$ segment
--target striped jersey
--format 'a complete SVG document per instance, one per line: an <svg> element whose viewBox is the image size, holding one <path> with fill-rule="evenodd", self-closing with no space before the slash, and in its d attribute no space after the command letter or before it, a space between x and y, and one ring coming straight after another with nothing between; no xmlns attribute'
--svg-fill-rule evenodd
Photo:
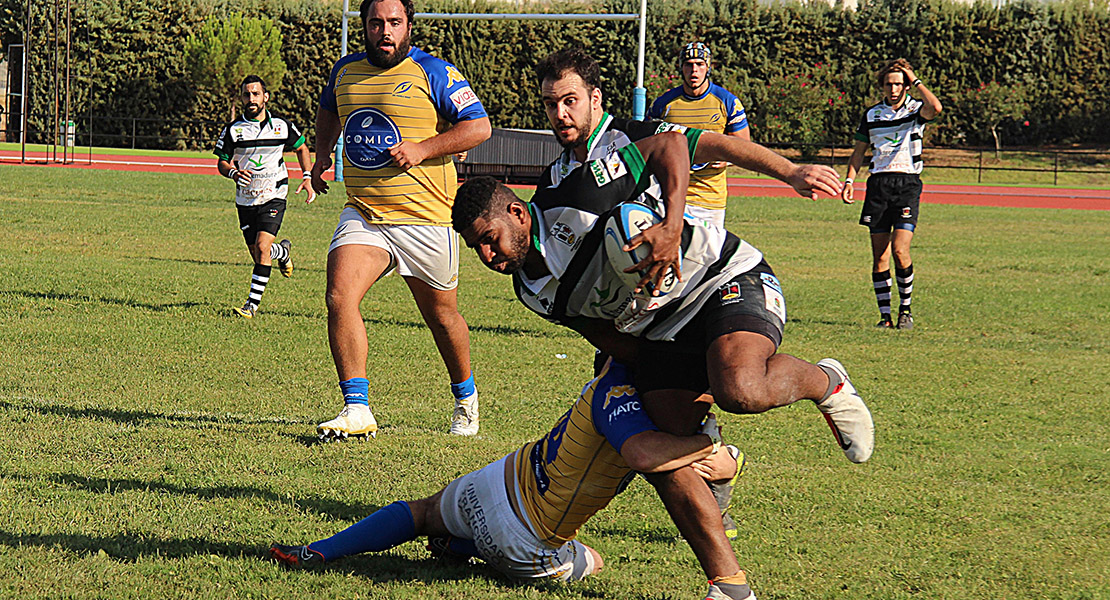
<svg viewBox="0 0 1110 600"><path fill-rule="evenodd" d="M681 125L724 134L737 132L749 127L745 110L738 97L719 85L710 82L707 90L696 98L686 95L682 86L669 90L654 101L648 113L649 118L658 119ZM726 167L715 168L708 163L693 164L687 203L707 208L725 210L727 197L727 186Z"/></svg>
<svg viewBox="0 0 1110 600"><path fill-rule="evenodd" d="M548 434L538 441L527 444L514 454L514 468L522 499L522 508L538 538L556 548L576 536L581 525L607 505L627 484L635 474L619 454L624 442L641 432L658 430L643 409L639 397L622 365L611 362L597 378L588 383L579 397Z"/></svg>
<svg viewBox="0 0 1110 600"><path fill-rule="evenodd" d="M920 112L923 102L907 96L901 107L896 110L885 102L881 102L867 109L862 116L859 127L854 137L857 141L868 142L871 147L871 158L868 171L872 174L887 172L913 174L921 174L923 167L921 156L922 152L922 136L927 120L921 116Z"/></svg>
<svg viewBox="0 0 1110 600"><path fill-rule="evenodd" d="M583 164L567 162L569 152L548 167L529 206L532 218L531 244L540 251L549 274L532 280L522 269L513 274L515 293L526 307L549 320L572 327L576 316L611 321L617 330L652 340L670 341L729 277L752 269L762 258L761 252L724 229L693 218L685 219L681 242L683 279L668 294L658 297L634 293L610 265L603 239L606 220L626 201L641 202L665 217L665 208L659 189L634 141L659 132L675 129L686 133L691 157L702 131L658 121L620 121L606 114L589 140L592 158L599 144L611 144L613 151Z"/></svg>
<svg viewBox="0 0 1110 600"><path fill-rule="evenodd" d="M288 173L283 156L284 152L295 150L305 144L305 139L299 129L292 122L267 112L264 119L256 121L243 116L225 126L216 143L214 153L218 158L230 162L235 169L251 173L251 183L246 186L236 186L236 204L247 206L259 205L274 199L285 199L288 192Z"/></svg>
<svg viewBox="0 0 1110 600"><path fill-rule="evenodd" d="M406 171L393 164L388 149L404 140L422 141L445 131L458 122L486 117L486 112L467 81L455 66L413 47L400 64L385 70L368 62L365 52L348 55L337 62L321 95L320 108L339 114L342 130L344 178L348 197L347 205L359 210L369 222L397 224L451 225L451 208L458 185L456 172L451 155L427 159Z"/></svg>

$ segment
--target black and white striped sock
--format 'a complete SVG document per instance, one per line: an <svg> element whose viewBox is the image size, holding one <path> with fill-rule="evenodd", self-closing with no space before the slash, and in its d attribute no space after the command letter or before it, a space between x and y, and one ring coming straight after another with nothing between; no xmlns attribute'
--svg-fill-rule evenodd
<svg viewBox="0 0 1110 600"><path fill-rule="evenodd" d="M271 246L271 259L278 261L283 261L287 260L289 254L285 247L278 243L273 243Z"/></svg>
<svg viewBox="0 0 1110 600"><path fill-rule="evenodd" d="M900 305L899 314L911 312L911 296L913 288L914 275L913 274L913 266L912 264L905 268L896 268L895 271L900 298Z"/></svg>
<svg viewBox="0 0 1110 600"><path fill-rule="evenodd" d="M890 269L882 272L872 272L874 291L877 302L882 318L886 320L891 320L891 289L892 283Z"/></svg>
<svg viewBox="0 0 1110 600"><path fill-rule="evenodd" d="M248 302L257 308L259 305L269 279L272 269L270 265L255 264L253 270Z"/></svg>

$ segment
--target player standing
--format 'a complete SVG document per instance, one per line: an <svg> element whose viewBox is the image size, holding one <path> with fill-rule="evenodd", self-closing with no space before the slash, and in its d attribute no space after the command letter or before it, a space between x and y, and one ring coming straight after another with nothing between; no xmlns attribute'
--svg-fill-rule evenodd
<svg viewBox="0 0 1110 600"><path fill-rule="evenodd" d="M264 81L256 75L249 75L241 83L241 98L243 109L240 117L225 127L216 143L214 153L218 157L217 166L220 174L236 182L236 202L240 226L254 263L248 299L242 308L233 308L234 313L248 319L256 315L271 273L272 260L277 260L280 272L287 278L294 272L289 239L284 239L278 244L272 244L282 224L288 190L288 172L282 154L294 150L305 177L296 192L307 191L306 203L311 203L316 196L309 179L310 154L304 137L292 122L272 114L266 108L269 97Z"/></svg>
<svg viewBox="0 0 1110 600"><path fill-rule="evenodd" d="M881 318L876 326L889 329L895 326L891 314L891 287L890 258L893 253L900 300L897 329L912 329L911 294L913 289L914 275L910 246L917 224L922 183L922 134L926 124L942 112L941 102L915 75L909 62L904 59L897 59L887 63L877 74L877 83L882 92L883 100L865 110L856 134L854 151L850 158L842 196L845 203L854 203L853 181L861 166L865 151L871 147L868 183L859 223L869 228L873 258L872 271L873 286ZM922 96L922 101L909 96L909 88L916 88Z"/></svg>
<svg viewBox="0 0 1110 600"><path fill-rule="evenodd" d="M737 137L750 141L750 130L744 107L735 94L711 81L712 65L710 48L701 42L691 42L680 51L678 61L683 84L666 92L654 101L648 113L649 118ZM689 189L686 200L686 213L723 227L728 194L727 179L727 162L718 161L692 165Z"/></svg>
<svg viewBox="0 0 1110 600"><path fill-rule="evenodd" d="M337 62L322 93L317 116L318 149L312 171L314 188L321 193L328 188L321 176L332 166L330 150L342 134L344 143L344 173L347 201L328 251L326 296L329 342L346 405L336 418L318 425L317 432L325 439L375 433L378 425L369 407L369 382L367 378L368 338L360 310L360 301L379 278L394 268L404 278L430 331L447 368L455 403L450 432L459 435L476 435L479 426L478 397L471 370L468 327L457 308L456 292L458 268L457 238L450 226L450 211L458 182L451 155L469 150L490 137L491 126L481 103L457 67L410 46L414 8L412 0L364 0L359 8L366 38L366 52L348 55Z"/></svg>

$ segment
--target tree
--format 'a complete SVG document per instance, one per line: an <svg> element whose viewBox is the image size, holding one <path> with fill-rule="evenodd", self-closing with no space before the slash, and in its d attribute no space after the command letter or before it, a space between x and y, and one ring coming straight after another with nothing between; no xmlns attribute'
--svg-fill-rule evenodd
<svg viewBox="0 0 1110 600"><path fill-rule="evenodd" d="M209 18L198 33L190 34L185 43L185 63L194 84L198 87L211 89L219 96L227 98L231 119L235 118L239 85L246 76L253 74L262 78L270 90L277 89L286 71L286 65L281 56L282 41L279 27L270 19L245 17L239 13L233 13L226 19Z"/></svg>
<svg viewBox="0 0 1110 600"><path fill-rule="evenodd" d="M970 89L963 94L959 102L963 114L959 115L970 131L989 130L994 142L997 158L1001 148L1001 139L998 126L1007 119L1020 119L1029 109L1028 95L1024 85L1006 86L993 82L983 83L977 88Z"/></svg>

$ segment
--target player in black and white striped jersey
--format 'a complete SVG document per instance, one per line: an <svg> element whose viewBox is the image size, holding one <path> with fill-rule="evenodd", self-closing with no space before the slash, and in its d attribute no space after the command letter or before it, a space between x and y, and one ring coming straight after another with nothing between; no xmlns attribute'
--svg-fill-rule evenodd
<svg viewBox="0 0 1110 600"><path fill-rule="evenodd" d="M272 114L266 108L269 97L264 81L256 75L249 75L241 83L241 98L243 109L241 116L223 129L214 149L219 172L236 183L236 201L240 226L254 263L248 299L242 308L234 307L233 313L246 318L254 318L270 276L272 260L277 260L280 272L286 277L291 276L293 269L289 240L284 239L278 244L273 243L282 223L288 190L288 173L283 156L285 151L294 151L305 177L296 192L307 191L306 203L311 203L316 195L310 180L311 157L304 136L292 122Z"/></svg>
<svg viewBox="0 0 1110 600"><path fill-rule="evenodd" d="M878 73L877 80L883 96L882 101L868 108L862 116L842 193L845 204L854 202L853 181L861 166L865 152L871 147L868 184L859 224L869 227L873 257L872 274L873 285L881 317L877 327L892 328L890 258L893 253L900 298L897 328L912 329L911 295L914 277L910 246L917 222L922 185L919 175L922 171L922 136L925 125L941 113L942 104L915 74L909 62L904 59L897 59L887 63ZM912 87L923 97L919 100L908 95Z"/></svg>

